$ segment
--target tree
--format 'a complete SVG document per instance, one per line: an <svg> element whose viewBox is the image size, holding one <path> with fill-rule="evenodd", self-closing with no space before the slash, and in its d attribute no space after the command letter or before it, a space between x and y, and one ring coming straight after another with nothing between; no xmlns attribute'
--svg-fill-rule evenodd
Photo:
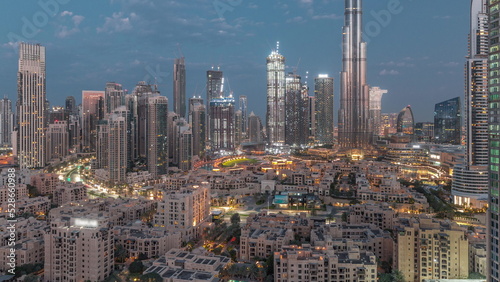
<svg viewBox="0 0 500 282"><path fill-rule="evenodd" d="M130 264L129 269L130 273L142 273L143 271L144 266L142 262L143 261L138 261L136 260Z"/></svg>
<svg viewBox="0 0 500 282"><path fill-rule="evenodd" d="M232 215L230 219L232 225L239 225L240 221L241 221L239 213L236 213Z"/></svg>
<svg viewBox="0 0 500 282"><path fill-rule="evenodd" d="M344 212L342 215L342 222L347 222L348 221L348 217L347 212Z"/></svg>
<svg viewBox="0 0 500 282"><path fill-rule="evenodd" d="M148 256L144 253L141 252L138 256L138 260L144 260L148 259Z"/></svg>

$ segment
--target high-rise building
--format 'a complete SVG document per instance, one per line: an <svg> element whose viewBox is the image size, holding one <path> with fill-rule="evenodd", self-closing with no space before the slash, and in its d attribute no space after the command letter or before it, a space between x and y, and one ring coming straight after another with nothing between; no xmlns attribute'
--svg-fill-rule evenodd
<svg viewBox="0 0 500 282"><path fill-rule="evenodd" d="M206 112L205 107L203 103L203 99L199 98L190 98L189 116L190 124L192 129L193 139L193 155L200 157L204 156L205 151L206 131Z"/></svg>
<svg viewBox="0 0 500 282"><path fill-rule="evenodd" d="M66 111L68 115L76 115L78 112L78 107L77 107L75 98L72 96L68 96L65 101L65 111Z"/></svg>
<svg viewBox="0 0 500 282"><path fill-rule="evenodd" d="M109 153L109 129L108 120L100 120L96 127L96 136L97 140L96 145L96 167L94 168L107 170L109 165L109 159L108 161Z"/></svg>
<svg viewBox="0 0 500 282"><path fill-rule="evenodd" d="M210 124L211 146L212 150L226 149L230 150L234 149L235 128L234 115L234 110L235 102L232 97L228 97L224 98L214 99L210 102Z"/></svg>
<svg viewBox="0 0 500 282"><path fill-rule="evenodd" d="M334 79L330 77L326 74L320 74L315 80L315 99L316 121L316 140L321 144L333 144L334 122Z"/></svg>
<svg viewBox="0 0 500 282"><path fill-rule="evenodd" d="M181 57L174 60L173 77L173 86L174 112L178 114L181 117L186 118L186 77L185 58Z"/></svg>
<svg viewBox="0 0 500 282"><path fill-rule="evenodd" d="M488 186L488 94L488 18L486 0L473 0L471 3L471 12L469 42L469 52L465 67L465 121L465 140L466 150L464 163L455 166L454 169L452 185L452 193L454 204L478 207L487 206Z"/></svg>
<svg viewBox="0 0 500 282"><path fill-rule="evenodd" d="M212 130L210 126L212 125L210 122L210 116L212 115L211 110L210 104L213 99L223 98L224 84L224 80L223 73L218 66L217 70L212 69L207 71L206 100L206 109L208 112L206 117L207 121L207 132L211 132ZM207 141L211 141L212 135L207 133Z"/></svg>
<svg viewBox="0 0 500 282"><path fill-rule="evenodd" d="M267 102L266 125L268 143L271 145L276 144L285 144L285 93L286 89L285 66L285 57L279 53L279 41L278 43L277 49L272 52L267 58Z"/></svg>
<svg viewBox="0 0 500 282"><path fill-rule="evenodd" d="M253 113L255 112L251 112L248 119L248 132L249 142L256 143L262 142L262 124L260 118Z"/></svg>
<svg viewBox="0 0 500 282"><path fill-rule="evenodd" d="M310 143L311 141L314 142L316 133L316 101L314 96L309 96L308 99L308 134Z"/></svg>
<svg viewBox="0 0 500 282"><path fill-rule="evenodd" d="M488 68L489 72L488 83L489 94L488 98L489 130L489 167L488 171L489 179L489 207L487 212L488 226L488 234L487 238L488 252L487 261L489 262L487 275L488 281L495 282L500 282L500 207L499 209L500 179L500 98L500 11L498 8L500 0L488 0L489 24L489 47Z"/></svg>
<svg viewBox="0 0 500 282"><path fill-rule="evenodd" d="M108 162L109 180L114 183L124 183L126 180L126 174L128 163L128 151L127 117L128 113L125 106L122 106L115 109L113 113L109 115L108 120L109 131L108 144Z"/></svg>
<svg viewBox="0 0 500 282"><path fill-rule="evenodd" d="M454 144L457 145L461 144L461 107L460 98L456 97L442 102L435 105L434 120L435 138L435 142L438 143Z"/></svg>
<svg viewBox="0 0 500 282"><path fill-rule="evenodd" d="M147 104L148 109L147 114L148 114L147 119L147 162L148 170L154 178L167 173L169 164L168 151L168 133L167 129L168 117L168 99L163 96L155 96L153 97L149 97Z"/></svg>
<svg viewBox="0 0 500 282"><path fill-rule="evenodd" d="M424 141L428 142L434 139L434 123L432 122L417 122L415 125L415 135L418 141Z"/></svg>
<svg viewBox="0 0 500 282"><path fill-rule="evenodd" d="M192 131L188 124L184 126L180 126L178 130L179 133L178 138L179 138L178 145L178 166L180 170L184 171L188 171L192 169L193 147L193 136Z"/></svg>
<svg viewBox="0 0 500 282"><path fill-rule="evenodd" d="M248 128L248 103L247 96L245 95L240 95L239 98L239 110L241 110L242 114L242 124L241 126L243 134L243 138L246 139Z"/></svg>
<svg viewBox="0 0 500 282"><path fill-rule="evenodd" d="M19 48L18 92L17 109L17 127L18 133L17 144L17 155L20 168L35 168L44 167L46 162L46 140L45 133L47 125L46 72L46 68L45 47L38 44L34 44L20 43Z"/></svg>
<svg viewBox="0 0 500 282"><path fill-rule="evenodd" d="M210 215L210 187L206 184L196 185L176 191L168 191L164 192L162 201L158 203L157 213L154 218L154 225L158 227L163 227L172 232L181 232L183 241L186 242L194 238L198 237L201 225L209 219Z"/></svg>
<svg viewBox="0 0 500 282"><path fill-rule="evenodd" d="M238 147L242 142L243 138L242 123L243 125L242 118L242 112L241 110L237 110L234 115L234 120L235 126L234 125L235 130L234 133L235 139L235 147Z"/></svg>
<svg viewBox="0 0 500 282"><path fill-rule="evenodd" d="M384 113L381 115L382 125L381 131L380 135L387 136L388 136L397 132L397 118L399 114L397 113Z"/></svg>
<svg viewBox="0 0 500 282"><path fill-rule="evenodd" d="M93 218L71 218L69 222L63 221L59 219L51 223L50 231L44 235L45 252L44 277L44 281L48 282L59 281L103 281L111 274L114 269L114 236L110 225L105 218L99 217Z"/></svg>
<svg viewBox="0 0 500 282"><path fill-rule="evenodd" d="M8 146L8 147L12 146L12 135L14 123L14 117L12 109L12 101L5 97L2 99L0 99L0 146L3 147Z"/></svg>
<svg viewBox="0 0 500 282"><path fill-rule="evenodd" d="M285 144L292 146L300 146L308 143L308 135L303 133L308 130L308 96L303 91L303 86L300 76L294 73L289 73L286 77L285 107Z"/></svg>
<svg viewBox="0 0 500 282"><path fill-rule="evenodd" d="M104 119L104 101L105 91L82 91L82 152L92 152L96 150L97 131L97 127L98 121Z"/></svg>
<svg viewBox="0 0 500 282"><path fill-rule="evenodd" d="M143 81L139 81L135 87L131 95L127 95L127 105L130 115L131 136L130 137L130 150L132 155L132 159L141 158L147 158L149 148L148 147L148 126L149 120L148 115L149 107L148 103L150 98L159 96L160 94L155 85L150 85Z"/></svg>
<svg viewBox="0 0 500 282"><path fill-rule="evenodd" d="M414 133L414 118L412 110L410 106L406 106L408 107L403 108L398 115L397 122L397 133L401 133L407 135L413 135Z"/></svg>
<svg viewBox="0 0 500 282"><path fill-rule="evenodd" d="M367 44L362 39L362 0L345 0L345 24L343 30L343 66L341 74L341 91L339 117L338 123L339 127L339 143L342 148L352 149L359 149L371 147L373 134L370 127L369 106L369 87L366 81L366 74Z"/></svg>
<svg viewBox="0 0 500 282"><path fill-rule="evenodd" d="M178 164L174 161L177 157L177 140L178 142L176 135L176 124L179 119L179 116L174 112L169 112L168 115L168 119L167 128L169 139L168 137L169 146L168 144L169 154L169 158L171 162L177 165Z"/></svg>
<svg viewBox="0 0 500 282"><path fill-rule="evenodd" d="M46 135L47 137L47 160L60 159L68 155L69 153L69 139L68 126L67 121L61 120L54 123L49 124Z"/></svg>
<svg viewBox="0 0 500 282"><path fill-rule="evenodd" d="M106 113L109 114L113 113L116 108L123 106L125 106L125 92L122 87L122 85L114 82L109 82L106 84L105 93L105 101Z"/></svg>
<svg viewBox="0 0 500 282"><path fill-rule="evenodd" d="M381 115L382 105L382 99L383 95L388 93L388 91L384 90L379 87L370 87L369 93L370 101L370 113L371 129L375 135L381 135L381 126L382 119Z"/></svg>

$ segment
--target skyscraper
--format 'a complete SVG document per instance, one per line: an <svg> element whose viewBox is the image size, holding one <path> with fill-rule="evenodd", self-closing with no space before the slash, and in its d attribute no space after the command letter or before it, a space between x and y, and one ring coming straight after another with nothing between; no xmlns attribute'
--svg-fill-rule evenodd
<svg viewBox="0 0 500 282"><path fill-rule="evenodd" d="M0 100L0 146L12 146L12 135L14 123L14 118L12 108L12 101L5 97Z"/></svg>
<svg viewBox="0 0 500 282"><path fill-rule="evenodd" d="M403 108L398 115L397 122L397 133L401 133L407 135L413 135L414 133L414 126L415 128L414 118L412 110L410 106L406 106L408 107Z"/></svg>
<svg viewBox="0 0 500 282"><path fill-rule="evenodd" d="M260 118L260 117L255 115L254 112L251 112L248 119L248 127L249 141L253 143L263 142L262 141L262 124Z"/></svg>
<svg viewBox="0 0 500 282"><path fill-rule="evenodd" d="M78 112L78 107L77 107L75 98L72 96L68 96L65 101L65 109L68 115L76 115Z"/></svg>
<svg viewBox="0 0 500 282"><path fill-rule="evenodd" d="M437 143L443 143L459 145L461 142L461 109L460 98L456 97L442 102L435 105L434 119L435 141Z"/></svg>
<svg viewBox="0 0 500 282"><path fill-rule="evenodd" d="M245 95L240 95L239 100L239 110L241 110L242 114L242 122L241 129L242 127L243 138L246 138L247 133L248 129L248 103L247 96Z"/></svg>
<svg viewBox="0 0 500 282"><path fill-rule="evenodd" d="M211 114L212 116L210 104L213 99L217 99L223 97L224 85L224 80L223 73L218 67L215 71L212 67L212 70L208 70L207 73L206 97L206 110L208 111L207 118L207 133L212 131L211 127L210 118ZM211 141L212 134L207 134L208 141Z"/></svg>
<svg viewBox="0 0 500 282"><path fill-rule="evenodd" d="M82 91L82 152L92 152L96 150L97 131L97 127L98 121L104 119L104 101L105 91Z"/></svg>
<svg viewBox="0 0 500 282"><path fill-rule="evenodd" d="M182 126L178 128L179 133L178 138L179 138L178 145L178 152L179 156L178 165L179 169L183 171L188 171L192 169L193 145L193 137L192 130L187 123L186 126Z"/></svg>
<svg viewBox="0 0 500 282"><path fill-rule="evenodd" d="M127 115L128 114L125 106L122 106L115 109L114 112L109 115L108 122L109 129L108 146L108 162L109 180L114 183L124 183L126 180L126 172L128 164L128 153Z"/></svg>
<svg viewBox="0 0 500 282"><path fill-rule="evenodd" d="M342 148L366 148L371 146L372 140L372 133L370 128L369 115L369 87L366 82L366 52L367 43L362 41L362 0L345 0L345 24L343 30L343 65L341 75L341 91L339 117L339 143Z"/></svg>
<svg viewBox="0 0 500 282"><path fill-rule="evenodd" d="M370 103L370 114L371 128L374 134L376 135L380 135L381 129L381 121L382 123L381 117L382 103L381 103L383 95L388 93L389 92L378 87L371 87L369 91Z"/></svg>
<svg viewBox="0 0 500 282"><path fill-rule="evenodd" d="M154 178L167 173L169 164L168 152L168 134L167 130L168 116L168 101L166 97L157 95L159 96L149 97L147 105L148 106L147 129L147 160L148 170Z"/></svg>
<svg viewBox="0 0 500 282"><path fill-rule="evenodd" d="M56 123L49 124L47 131L47 160L58 159L65 157L69 154L69 141L68 126L67 121L63 120L59 121L54 122Z"/></svg>
<svg viewBox="0 0 500 282"><path fill-rule="evenodd" d="M205 151L206 131L206 112L205 107L203 103L203 99L194 97L190 99L190 109L189 118L192 130L193 138L193 154L200 157L204 156Z"/></svg>
<svg viewBox="0 0 500 282"><path fill-rule="evenodd" d="M487 111L488 105L488 19L486 0L473 0L471 3L471 10L469 42L469 52L465 67L465 126L465 134L466 150L464 163L454 167L452 186L452 194L454 204L478 207L487 205L488 185L488 115Z"/></svg>
<svg viewBox="0 0 500 282"><path fill-rule="evenodd" d="M19 48L18 94L17 109L18 144L17 149L19 164L21 168L35 168L44 167L46 162L46 140L45 133L47 124L46 85L45 47L38 44L34 44L20 43Z"/></svg>
<svg viewBox="0 0 500 282"><path fill-rule="evenodd" d="M500 186L500 109L499 111L500 103L500 11L498 7L500 1L496 0L491 0L488 7L489 15L489 59L488 63L489 71L488 84L489 94L488 98L489 130L489 174L489 200L488 217L488 234L487 238L488 252L488 281L495 282L500 282L500 214L499 202Z"/></svg>
<svg viewBox="0 0 500 282"><path fill-rule="evenodd" d="M125 105L125 92L122 88L122 85L114 82L109 82L106 84L105 93L105 99L106 113L108 114L113 113L113 111L117 108Z"/></svg>
<svg viewBox="0 0 500 282"><path fill-rule="evenodd" d="M277 144L285 144L285 93L286 89L285 68L285 57L279 53L279 41L278 43L277 49L272 52L267 58L267 103L266 126L268 142L270 145Z"/></svg>
<svg viewBox="0 0 500 282"><path fill-rule="evenodd" d="M183 57L174 60L173 79L173 90L174 108L174 112L178 114L181 117L186 118L186 79L185 58Z"/></svg>
<svg viewBox="0 0 500 282"><path fill-rule="evenodd" d="M235 102L232 97L228 97L224 98L214 99L210 102L210 110L211 114L210 119L210 128L211 142L212 150L225 149L231 150L234 149L234 140L235 136L234 127L234 110Z"/></svg>
<svg viewBox="0 0 500 282"><path fill-rule="evenodd" d="M303 96L301 77L294 73L288 73L286 77L285 107L285 144L292 146L298 146L307 144L308 140L308 136L303 132L307 130L307 121L308 117L307 106L308 98Z"/></svg>
<svg viewBox="0 0 500 282"><path fill-rule="evenodd" d="M316 113L316 140L321 144L333 144L334 120L334 115L333 111L334 107L334 79L330 77L326 74L320 74L315 80L315 101L316 103L315 107Z"/></svg>

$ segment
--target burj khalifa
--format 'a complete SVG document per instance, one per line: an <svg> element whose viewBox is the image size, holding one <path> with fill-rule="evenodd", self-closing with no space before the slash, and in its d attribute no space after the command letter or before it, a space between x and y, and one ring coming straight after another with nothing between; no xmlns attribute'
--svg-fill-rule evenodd
<svg viewBox="0 0 500 282"><path fill-rule="evenodd" d="M345 0L345 24L343 28L343 41L342 45L343 53L343 66L341 74L341 92L339 116L339 143L341 148L350 149L365 149L371 147L373 133L370 127L369 112L369 87L366 82L366 78L367 64L366 59L367 43L362 41L362 0Z"/></svg>

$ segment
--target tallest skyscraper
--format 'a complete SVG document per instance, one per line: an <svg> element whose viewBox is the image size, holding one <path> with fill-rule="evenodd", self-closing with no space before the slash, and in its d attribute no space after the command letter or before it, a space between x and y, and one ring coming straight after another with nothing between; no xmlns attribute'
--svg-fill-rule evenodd
<svg viewBox="0 0 500 282"><path fill-rule="evenodd" d="M367 52L366 43L362 39L362 0L345 0L345 24L343 30L343 68L341 74L341 95L339 115L339 143L342 148L351 149L362 149L370 147L372 139L372 129L370 128L369 109L369 87L366 82L366 50Z"/></svg>

